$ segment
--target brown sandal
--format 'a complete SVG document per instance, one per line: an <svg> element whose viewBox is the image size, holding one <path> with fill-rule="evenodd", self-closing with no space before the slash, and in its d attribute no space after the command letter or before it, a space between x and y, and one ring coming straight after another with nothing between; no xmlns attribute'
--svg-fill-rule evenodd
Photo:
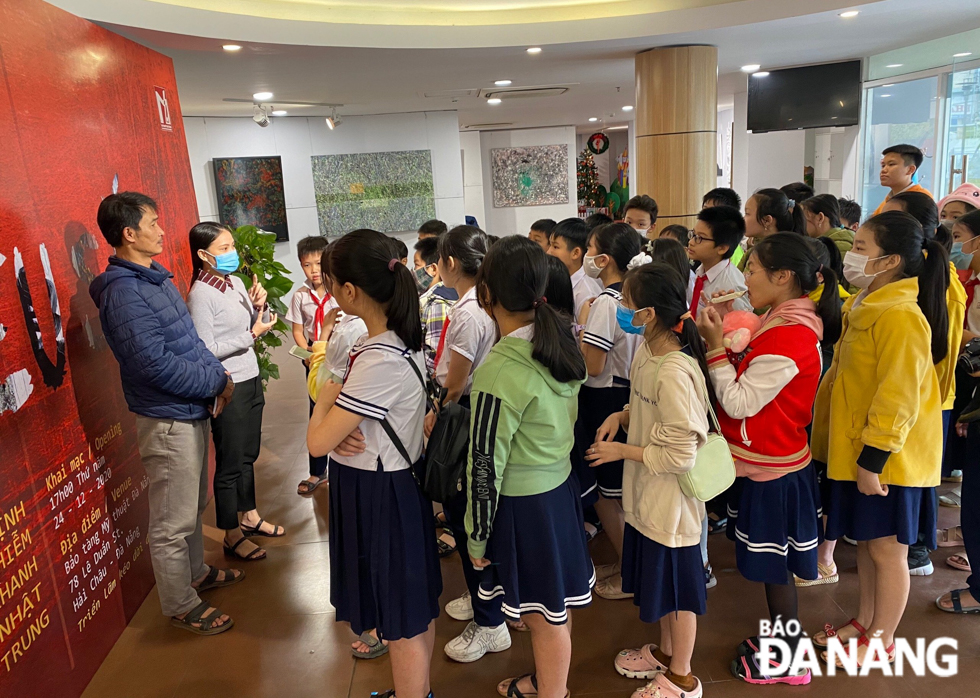
<svg viewBox="0 0 980 698"><path fill-rule="evenodd" d="M185 614L183 618L171 617L172 625L199 635L209 636L219 634L232 628L235 622L230 618L219 626L215 624L223 614L218 608L210 606L206 601L202 601L199 605ZM204 613L213 608L213 613L204 618Z"/></svg>
<svg viewBox="0 0 980 698"><path fill-rule="evenodd" d="M266 551L253 543L247 538L243 536L233 546L223 545L225 555L237 557L245 561L256 561L266 558ZM246 555L238 552L238 548L246 541L250 542L256 548Z"/></svg>
<svg viewBox="0 0 980 698"><path fill-rule="evenodd" d="M216 588L232 585L244 579L245 575L244 570L232 569L220 569L211 565L208 573L202 581L195 587L196 591L201 592ZM218 581L218 574L224 571L224 578Z"/></svg>

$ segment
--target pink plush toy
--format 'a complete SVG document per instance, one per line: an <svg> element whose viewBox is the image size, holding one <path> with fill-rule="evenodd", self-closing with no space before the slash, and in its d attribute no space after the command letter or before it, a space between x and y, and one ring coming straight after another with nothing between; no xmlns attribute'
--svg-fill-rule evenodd
<svg viewBox="0 0 980 698"><path fill-rule="evenodd" d="M723 318L724 347L738 355L745 350L754 334L761 328L761 319L753 313L748 311L730 311Z"/></svg>

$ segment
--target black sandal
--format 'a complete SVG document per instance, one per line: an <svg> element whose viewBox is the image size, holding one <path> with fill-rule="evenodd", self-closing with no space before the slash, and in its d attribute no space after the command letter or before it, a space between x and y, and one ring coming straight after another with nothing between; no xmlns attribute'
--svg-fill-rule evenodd
<svg viewBox="0 0 980 698"><path fill-rule="evenodd" d="M457 549L456 545L451 545L442 540L442 536L437 536L436 540L439 557L444 558L452 555Z"/></svg>
<svg viewBox="0 0 980 698"><path fill-rule="evenodd" d="M266 552L263 548L256 546L256 549L246 556L236 551L243 542L248 541L247 537L243 536L232 546L224 545L223 548L226 555L236 557L245 561L255 561L263 559L266 557Z"/></svg>
<svg viewBox="0 0 980 698"><path fill-rule="evenodd" d="M261 530L261 527L265 520L260 518L259 523L254 527L243 524L245 523L240 524L240 528L246 537L256 536L271 537L269 538L281 537L285 535L285 529L280 525L274 525L274 533L267 533Z"/></svg>
<svg viewBox="0 0 980 698"><path fill-rule="evenodd" d="M216 588L232 585L242 580L245 576L244 570L230 569L221 569L211 566L207 575L199 584L196 588L196 591L201 592ZM220 572L224 572L225 576L223 580L218 581L218 576Z"/></svg>
<svg viewBox="0 0 980 698"><path fill-rule="evenodd" d="M323 483L327 482L327 475L319 476L319 479L313 482L306 479L300 481L297 487L297 493L300 495L310 495Z"/></svg>
<svg viewBox="0 0 980 698"><path fill-rule="evenodd" d="M498 683L498 693L507 698L527 698L530 696L537 695L538 687L536 678L536 674L532 673L519 676L510 680L505 693L500 693L500 686ZM519 682L525 678L529 678L534 689L534 693L525 694L517 687Z"/></svg>
<svg viewBox="0 0 980 698"><path fill-rule="evenodd" d="M448 519L447 519L445 511L440 511L434 515L434 524L436 529L448 529L449 527Z"/></svg>
<svg viewBox="0 0 980 698"><path fill-rule="evenodd" d="M196 634L207 636L219 634L228 630L233 626L234 621L230 618L221 625L215 625L218 619L223 615L220 610L204 601L187 613L183 618L171 617L171 625L184 629ZM215 612L206 617L202 617L205 612L213 608ZM199 627L193 624L198 623Z"/></svg>

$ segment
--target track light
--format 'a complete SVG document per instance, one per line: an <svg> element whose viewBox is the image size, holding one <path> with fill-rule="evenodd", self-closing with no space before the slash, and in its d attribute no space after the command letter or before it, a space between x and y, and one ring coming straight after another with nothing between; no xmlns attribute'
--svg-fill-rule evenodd
<svg viewBox="0 0 980 698"><path fill-rule="evenodd" d="M258 125L263 128L268 126L270 122L269 116L266 108L259 105L254 105L253 110L253 121Z"/></svg>
<svg viewBox="0 0 980 698"><path fill-rule="evenodd" d="M334 109L330 116L326 117L326 124L329 130L333 130L339 126L342 122L342 118Z"/></svg>

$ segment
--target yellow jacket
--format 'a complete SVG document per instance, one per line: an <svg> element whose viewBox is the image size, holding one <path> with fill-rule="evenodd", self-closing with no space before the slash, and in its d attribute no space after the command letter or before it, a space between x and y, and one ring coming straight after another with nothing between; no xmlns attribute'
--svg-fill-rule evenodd
<svg viewBox="0 0 980 698"><path fill-rule="evenodd" d="M918 280L911 278L893 282L866 296L855 309L856 296L845 302L842 337L836 345L833 361L817 392L812 440L813 458L828 463L828 477L841 481L857 481L857 460L865 445L891 453L879 478L883 484L911 487L928 487L940 484L942 449L942 402L937 371L930 355L931 330L917 304Z"/></svg>
<svg viewBox="0 0 980 698"><path fill-rule="evenodd" d="M946 357L936 367L939 377L940 393L943 399L942 410L949 410L953 408L956 393L955 372L956 362L960 352L960 347L964 328L967 294L956 272L955 266L950 263L950 281L946 296L946 302L949 320L948 336L949 340L949 350Z"/></svg>

